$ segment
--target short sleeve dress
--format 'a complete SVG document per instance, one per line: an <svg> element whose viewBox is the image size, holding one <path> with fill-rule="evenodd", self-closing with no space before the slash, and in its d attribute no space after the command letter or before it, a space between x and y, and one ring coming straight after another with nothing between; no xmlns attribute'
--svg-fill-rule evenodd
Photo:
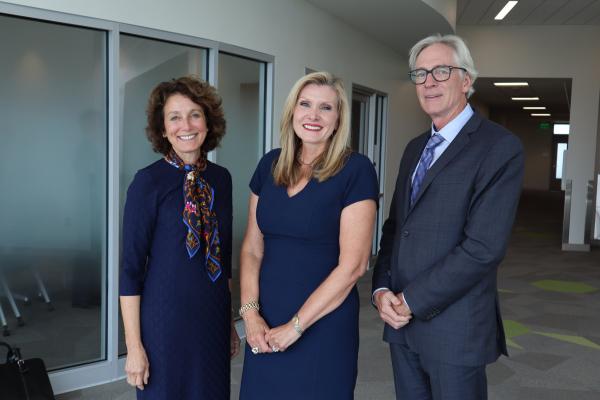
<svg viewBox="0 0 600 400"><path fill-rule="evenodd" d="M230 399L230 336L231 300L227 282L231 275L231 235L232 215L231 176L226 169L210 162L201 175L214 190L214 207L217 216L221 245L222 274L213 283L206 272L203 250L190 259L185 244L187 229L182 220L184 201L183 185L185 173L162 159L137 172L128 190L123 221L123 247L120 280L120 296L141 295L141 309L140 313L142 341L149 359L150 369L149 383L143 391L137 390L137 399L160 400L217 400Z"/></svg>
<svg viewBox="0 0 600 400"><path fill-rule="evenodd" d="M375 171L368 157L352 152L344 166L336 175L320 183L315 179L310 180L303 190L289 198L285 187L274 185L272 173L273 164L281 152L277 149L265 155L259 164L251 180L250 188L259 198L257 208L257 222L264 239L264 251L259 280L261 314L269 326L274 327L288 322L313 292L327 277L338 264L339 252L340 217L344 208L358 201L369 199L378 200L378 185ZM306 400L341 400L352 399L357 375L359 297L355 286L340 306L307 329L301 338L284 352L254 355L246 345L240 396L241 400L267 399Z"/></svg>

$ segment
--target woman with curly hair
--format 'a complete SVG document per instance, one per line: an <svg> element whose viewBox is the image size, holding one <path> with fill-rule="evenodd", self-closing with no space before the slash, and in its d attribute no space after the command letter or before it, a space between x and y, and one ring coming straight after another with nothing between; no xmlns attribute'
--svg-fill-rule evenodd
<svg viewBox="0 0 600 400"><path fill-rule="evenodd" d="M229 399L230 387L230 358L239 351L239 340L231 321L231 298L230 294L232 230L232 189L231 176L227 170L207 160L207 153L216 147L225 133L225 121L220 97L209 84L191 77L184 77L159 84L151 93L147 110L148 126L145 130L154 150L165 157L137 172L128 190L123 222L123 249L120 282L120 299L128 353L125 368L128 383L137 388L137 399L212 399L216 400Z"/></svg>

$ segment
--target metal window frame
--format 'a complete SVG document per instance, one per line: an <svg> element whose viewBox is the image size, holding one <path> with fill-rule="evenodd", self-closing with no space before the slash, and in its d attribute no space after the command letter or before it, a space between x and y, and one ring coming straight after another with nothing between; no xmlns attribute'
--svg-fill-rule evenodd
<svg viewBox="0 0 600 400"><path fill-rule="evenodd" d="M49 374L54 392L58 394L119 380L124 377L125 357L118 357L118 278L120 246L119 219L119 178L121 151L120 144L122 133L120 129L119 67L120 37L121 33L203 48L208 51L208 82L218 88L218 55L221 51L237 56L244 57L265 63L266 84L264 96L261 101L264 112L264 130L263 134L264 152L269 151L272 145L274 81L274 57L267 54L207 39L155 29L27 6L11 4L0 1L0 13L10 16L104 31L107 36L106 48L107 94L107 181L106 250L106 263L103 267L104 310L101 328L104 332L104 343L100 343L104 360L54 371Z"/></svg>

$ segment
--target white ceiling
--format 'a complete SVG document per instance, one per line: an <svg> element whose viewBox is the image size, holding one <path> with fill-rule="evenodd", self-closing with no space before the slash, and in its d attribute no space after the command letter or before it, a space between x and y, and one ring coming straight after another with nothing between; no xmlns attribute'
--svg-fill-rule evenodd
<svg viewBox="0 0 600 400"><path fill-rule="evenodd" d="M305 0L317 7L392 48L404 57L412 45L422 38L432 33L452 33L454 29L445 17L440 14L442 0ZM455 21L459 25L600 25L600 0L520 0L503 21L495 21L494 17L506 3L506 0L443 0L450 6L456 4ZM449 18L453 22L455 18Z"/></svg>
<svg viewBox="0 0 600 400"><path fill-rule="evenodd" d="M447 20L424 1L417 0L305 0L310 3L350 25L362 32L397 51L401 55L406 57L410 48L415 43L424 37L437 32L444 34L453 32L453 28Z"/></svg>
<svg viewBox="0 0 600 400"><path fill-rule="evenodd" d="M502 21L495 21L494 18L507 2L506 0L457 0L457 25L490 25L494 24L503 25L600 25L600 0L520 0L517 4Z"/></svg>

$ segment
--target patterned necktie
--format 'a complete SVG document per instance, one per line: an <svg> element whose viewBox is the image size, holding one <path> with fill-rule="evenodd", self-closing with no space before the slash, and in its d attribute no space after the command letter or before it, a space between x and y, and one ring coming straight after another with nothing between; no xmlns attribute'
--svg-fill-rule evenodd
<svg viewBox="0 0 600 400"><path fill-rule="evenodd" d="M437 133L431 136L426 145L424 150L421 155L414 177L412 184L410 203L411 207L413 205L420 190L426 173L432 163L435 148L444 141L443 137Z"/></svg>

